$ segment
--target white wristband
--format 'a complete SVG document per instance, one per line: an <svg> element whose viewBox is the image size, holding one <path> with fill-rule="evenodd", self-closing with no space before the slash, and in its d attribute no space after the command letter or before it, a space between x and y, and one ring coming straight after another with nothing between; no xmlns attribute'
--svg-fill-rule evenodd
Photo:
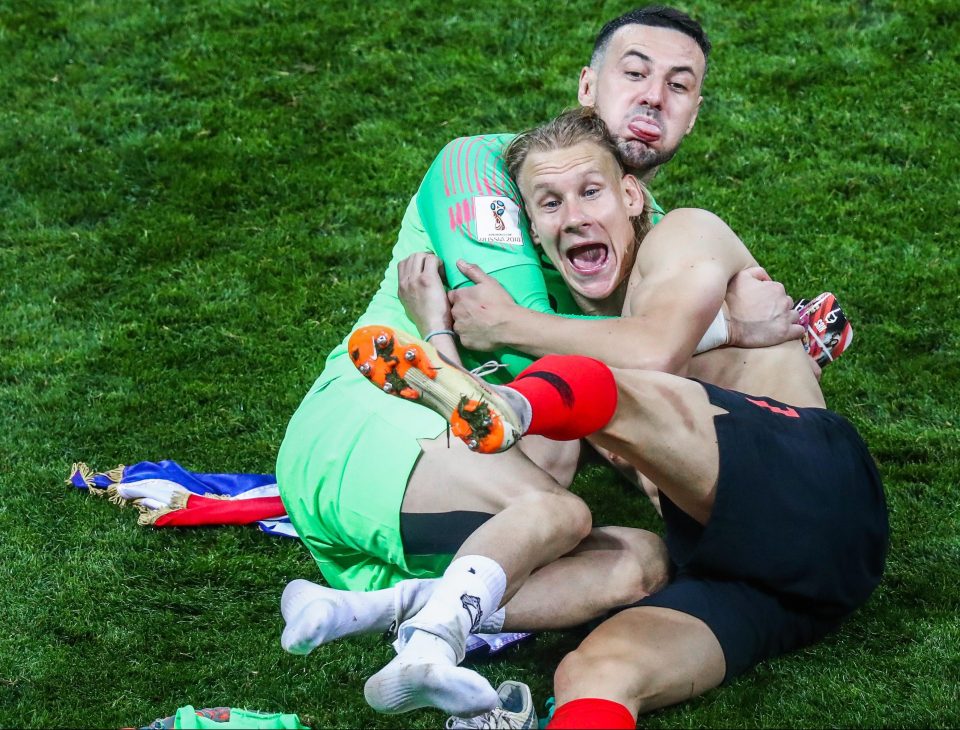
<svg viewBox="0 0 960 730"><path fill-rule="evenodd" d="M695 354L699 354L728 344L729 333L727 322L721 307L716 316L701 339L695 350Z"/></svg>

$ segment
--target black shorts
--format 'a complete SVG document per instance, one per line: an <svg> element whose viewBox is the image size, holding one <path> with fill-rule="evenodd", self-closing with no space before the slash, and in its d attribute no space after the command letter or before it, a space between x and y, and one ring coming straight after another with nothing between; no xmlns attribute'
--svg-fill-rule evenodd
<svg viewBox="0 0 960 730"><path fill-rule="evenodd" d="M880 477L863 441L849 422L827 409L793 407L767 397L750 396L703 383L711 403L729 412L714 418L720 461L715 501L708 525L701 526L661 494L668 548L676 577L665 589L633 605L668 607L698 617L710 627L724 651L727 681L762 661L817 641L838 626L841 620L865 602L881 579L888 543L887 511Z"/></svg>
<svg viewBox="0 0 960 730"><path fill-rule="evenodd" d="M454 511L439 513L400 513L401 538L405 554L412 556L421 556L455 554L471 534L494 515L475 511Z"/></svg>

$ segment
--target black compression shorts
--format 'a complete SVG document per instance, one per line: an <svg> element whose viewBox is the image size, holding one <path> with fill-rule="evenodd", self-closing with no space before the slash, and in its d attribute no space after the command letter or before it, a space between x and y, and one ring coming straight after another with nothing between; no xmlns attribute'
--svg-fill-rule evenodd
<svg viewBox="0 0 960 730"><path fill-rule="evenodd" d="M815 642L839 625L842 619L865 602L882 577L888 541L887 511L880 477L864 443L850 423L831 411L815 408L795 408L767 397L750 396L703 383L711 403L729 412L715 417L720 461L715 503L707 526L701 526L661 494L668 548L675 572L674 580L663 590L633 605L668 607L694 616L708 624L720 643L726 660L726 682L761 661Z"/></svg>

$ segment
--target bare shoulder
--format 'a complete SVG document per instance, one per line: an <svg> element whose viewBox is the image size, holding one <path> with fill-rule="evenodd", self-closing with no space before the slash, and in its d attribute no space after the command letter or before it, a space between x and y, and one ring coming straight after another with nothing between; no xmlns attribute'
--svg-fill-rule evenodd
<svg viewBox="0 0 960 730"><path fill-rule="evenodd" d="M755 264L752 256L740 239L723 219L708 210L696 208L680 208L668 212L644 238L637 255L637 267L642 272L648 274L676 264L687 265L718 259L737 269L746 268Z"/></svg>

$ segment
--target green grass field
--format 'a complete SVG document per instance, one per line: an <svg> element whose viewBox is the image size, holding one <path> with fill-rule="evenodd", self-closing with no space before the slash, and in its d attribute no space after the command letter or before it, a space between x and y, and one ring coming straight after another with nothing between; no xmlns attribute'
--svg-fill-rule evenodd
<svg viewBox="0 0 960 730"><path fill-rule="evenodd" d="M271 471L286 424L332 346L344 336L379 283L404 208L435 153L455 135L524 129L575 103L575 80L601 22L631 7L614 2L493 2L228 0L0 0L0 646L0 727L115 727L144 724L185 704L296 712L313 727L440 727L445 716L425 711L398 718L377 716L363 703L362 684L392 653L380 639L348 640L297 658L280 650L279 594L288 579L320 576L303 546L246 528L156 531L136 526L136 515L63 484L74 460L101 468L169 457L197 471ZM885 476L893 532L886 582L841 632L812 649L762 665L730 686L641 720L646 727L960 727L960 323L958 98L960 8L954 0L698 1L683 5L703 21L716 44L698 128L651 188L665 207L700 206L721 214L794 296L836 291L857 330L852 348L822 379L828 402L860 427ZM512 677L530 683L539 708L550 693L553 668L582 635L545 635L508 657L476 666L495 683ZM574 484L601 521L657 527L656 515L605 466L591 464Z"/></svg>

